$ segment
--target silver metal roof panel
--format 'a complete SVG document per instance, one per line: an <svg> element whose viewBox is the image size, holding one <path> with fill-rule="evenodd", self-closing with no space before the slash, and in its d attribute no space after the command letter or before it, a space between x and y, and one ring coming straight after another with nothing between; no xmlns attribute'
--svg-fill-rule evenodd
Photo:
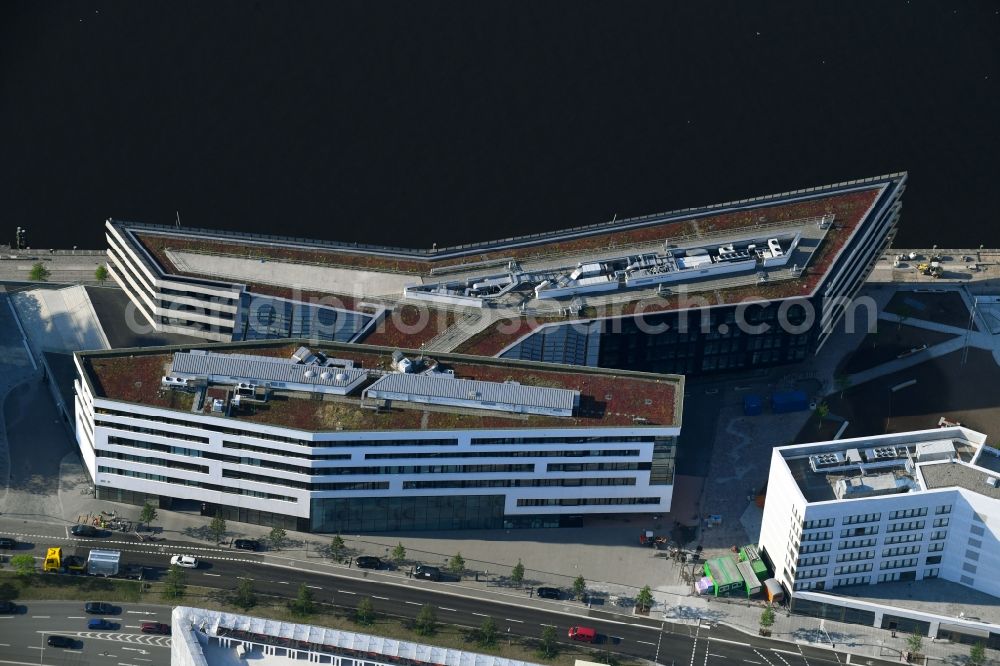
<svg viewBox="0 0 1000 666"><path fill-rule="evenodd" d="M413 399L425 398L432 404L437 400L447 401L451 404L469 402L471 406L515 411L520 407L571 412L579 400L579 392L574 390L544 387L526 386L514 383L496 382L404 373L393 373L384 376L367 388L367 392L377 397L382 393L409 396Z"/></svg>
<svg viewBox="0 0 1000 666"><path fill-rule="evenodd" d="M307 384L319 387L348 388L368 376L366 370L303 365L289 360L254 355L181 352L175 352L170 375L201 377L223 377L236 381L246 381L259 384L278 383Z"/></svg>

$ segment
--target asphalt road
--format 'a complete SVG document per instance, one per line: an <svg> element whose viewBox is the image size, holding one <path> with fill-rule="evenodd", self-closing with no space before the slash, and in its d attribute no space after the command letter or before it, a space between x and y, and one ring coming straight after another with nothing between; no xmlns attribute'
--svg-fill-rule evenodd
<svg viewBox="0 0 1000 666"><path fill-rule="evenodd" d="M119 614L105 617L119 626L114 630L96 632L87 629L87 620L96 616L84 614L82 602L56 601L34 601L21 603L21 611L14 615L0 615L0 663L15 663L49 665L138 666L168 666L170 662L170 637L139 633L139 622L144 620L169 622L171 609L166 606L138 606L131 604L118 604ZM47 647L46 638L53 633L74 639L76 647L72 649Z"/></svg>
<svg viewBox="0 0 1000 666"><path fill-rule="evenodd" d="M98 539L79 541L85 545L123 550L123 561L148 566L147 578L153 581L165 575L171 555L187 552L198 556L200 567L187 570L189 584L234 591L242 578L252 579L256 593L293 597L301 584L311 589L317 602L353 609L361 598L369 596L378 613L413 618L424 604L436 606L439 622L472 627L478 626L487 615L493 617L501 633L517 637L538 638L546 625L554 627L562 643L573 644L565 637L569 625L592 626L599 635L595 650L632 656L664 664L686 663L690 666L753 664L760 666L811 666L848 663L847 654L816 646L804 646L747 635L727 627L703 623L698 626L655 621L589 608L577 601L527 600L513 594L497 599L470 597L468 590L444 583L395 577L388 580L378 574L350 570L350 575L333 575L262 563L263 555L223 548L213 549L169 542L124 544ZM38 537L33 553L39 556L46 539ZM150 666L142 661L131 666ZM197 606L196 598L187 602Z"/></svg>

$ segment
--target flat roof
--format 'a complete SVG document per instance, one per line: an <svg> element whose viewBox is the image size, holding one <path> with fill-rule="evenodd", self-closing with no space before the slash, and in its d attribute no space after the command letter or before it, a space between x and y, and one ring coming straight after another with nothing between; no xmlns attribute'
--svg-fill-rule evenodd
<svg viewBox="0 0 1000 666"><path fill-rule="evenodd" d="M994 499L1000 499L1000 480L997 481L997 486L993 486L987 483L987 479L1000 479L1000 474L967 464L946 462L930 463L920 466L920 472L928 489L932 489L952 487L960 487Z"/></svg>
<svg viewBox="0 0 1000 666"><path fill-rule="evenodd" d="M696 292L711 305L732 304L749 297L779 299L813 294L844 247L888 187L906 174L891 175L764 197L640 217L528 236L438 249L394 248L152 225L112 220L108 223L142 249L164 273L213 280L216 261L226 261L237 268L248 292L290 297L294 286L279 284L281 271L274 271L269 262L308 266L311 271L328 271L336 278L322 283L325 291L300 292L337 296L344 308L355 308L360 299L371 298L406 308L401 294L388 288L377 294L359 293L369 283L384 281L382 276L398 276L414 282L432 283L484 276L504 271L511 260L533 274L635 253L726 243L742 236L767 237L784 233L801 233L801 239L786 266L766 269L767 279L762 282L756 270L683 283L685 292ZM517 311L522 296L511 294L497 306L501 315L482 328L463 331L453 349L462 353L494 355L541 325L567 322L564 300L533 300L530 319ZM611 318L690 307L677 295L659 293L655 286L584 295L588 307L607 307ZM431 329L414 346L451 326L453 321L431 317ZM372 332L372 342L394 340L396 334ZM452 308L441 308L421 302L419 309L449 313ZM831 227L820 229L814 222L819 218L833 219ZM386 328L396 329L396 322L387 318ZM222 281L228 283L235 279L231 272ZM351 274L372 279L350 279ZM173 260L183 256L183 266Z"/></svg>
<svg viewBox="0 0 1000 666"><path fill-rule="evenodd" d="M960 486L981 492L975 481L982 483L984 494L996 493L1000 499L1000 491L984 484L986 471L970 466L985 436L962 427L952 427L880 436L793 445L778 448L778 452L808 503L878 496L898 492L917 492L941 487ZM959 467L964 469L950 473L940 469L942 461L919 462L917 452L942 454L951 453L959 463L952 464L945 462L949 467ZM838 499L837 484L845 484L854 490Z"/></svg>
<svg viewBox="0 0 1000 666"><path fill-rule="evenodd" d="M293 649L311 654L337 655L367 663L394 664L401 666L535 666L529 662L447 648L325 627L190 607L178 606L171 611L173 639L186 654L189 663L209 666L251 662L263 665L299 663L299 659L289 659L282 649L276 654L255 648L257 646L274 646ZM251 646L246 659L237 659L228 643L222 651L218 639Z"/></svg>
<svg viewBox="0 0 1000 666"><path fill-rule="evenodd" d="M269 365L263 357L288 360L304 344L330 358L353 363L353 368L371 373L346 396L273 388L266 402L249 399L226 413L212 412L212 400L206 400L197 414L308 431L479 430L536 428L679 427L682 420L683 376L447 354L426 354L428 364L432 357L439 371L453 372L456 378L485 382L515 382L523 393L539 389L557 389L580 394L571 416L496 412L475 408L395 402L387 407L363 404L362 391L393 369L393 347L293 340L250 343L205 344L190 346L78 352L77 357L95 397L191 413L197 408L194 391L163 386L163 377L168 376L176 358L192 358L185 353L203 349L221 357L231 355L236 362L250 355L263 365ZM208 383L208 391L225 390L226 382ZM420 351L402 350L411 360L420 357ZM310 378L319 381L336 381L337 368L328 368L334 375L332 379ZM316 366L317 373L328 369Z"/></svg>

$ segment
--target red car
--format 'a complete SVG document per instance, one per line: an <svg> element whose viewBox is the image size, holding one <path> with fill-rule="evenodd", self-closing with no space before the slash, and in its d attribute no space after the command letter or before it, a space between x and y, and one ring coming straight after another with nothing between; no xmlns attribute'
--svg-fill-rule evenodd
<svg viewBox="0 0 1000 666"><path fill-rule="evenodd" d="M140 630L142 633L157 634L170 635L171 631L170 625L158 622L142 622L140 626Z"/></svg>

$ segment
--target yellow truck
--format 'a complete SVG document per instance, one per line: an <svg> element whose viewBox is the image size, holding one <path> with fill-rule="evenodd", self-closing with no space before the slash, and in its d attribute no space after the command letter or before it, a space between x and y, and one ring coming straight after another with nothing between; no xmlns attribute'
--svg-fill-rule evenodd
<svg viewBox="0 0 1000 666"><path fill-rule="evenodd" d="M47 552L43 567L44 572L56 571L57 572L61 570L62 566L62 547L49 547Z"/></svg>

